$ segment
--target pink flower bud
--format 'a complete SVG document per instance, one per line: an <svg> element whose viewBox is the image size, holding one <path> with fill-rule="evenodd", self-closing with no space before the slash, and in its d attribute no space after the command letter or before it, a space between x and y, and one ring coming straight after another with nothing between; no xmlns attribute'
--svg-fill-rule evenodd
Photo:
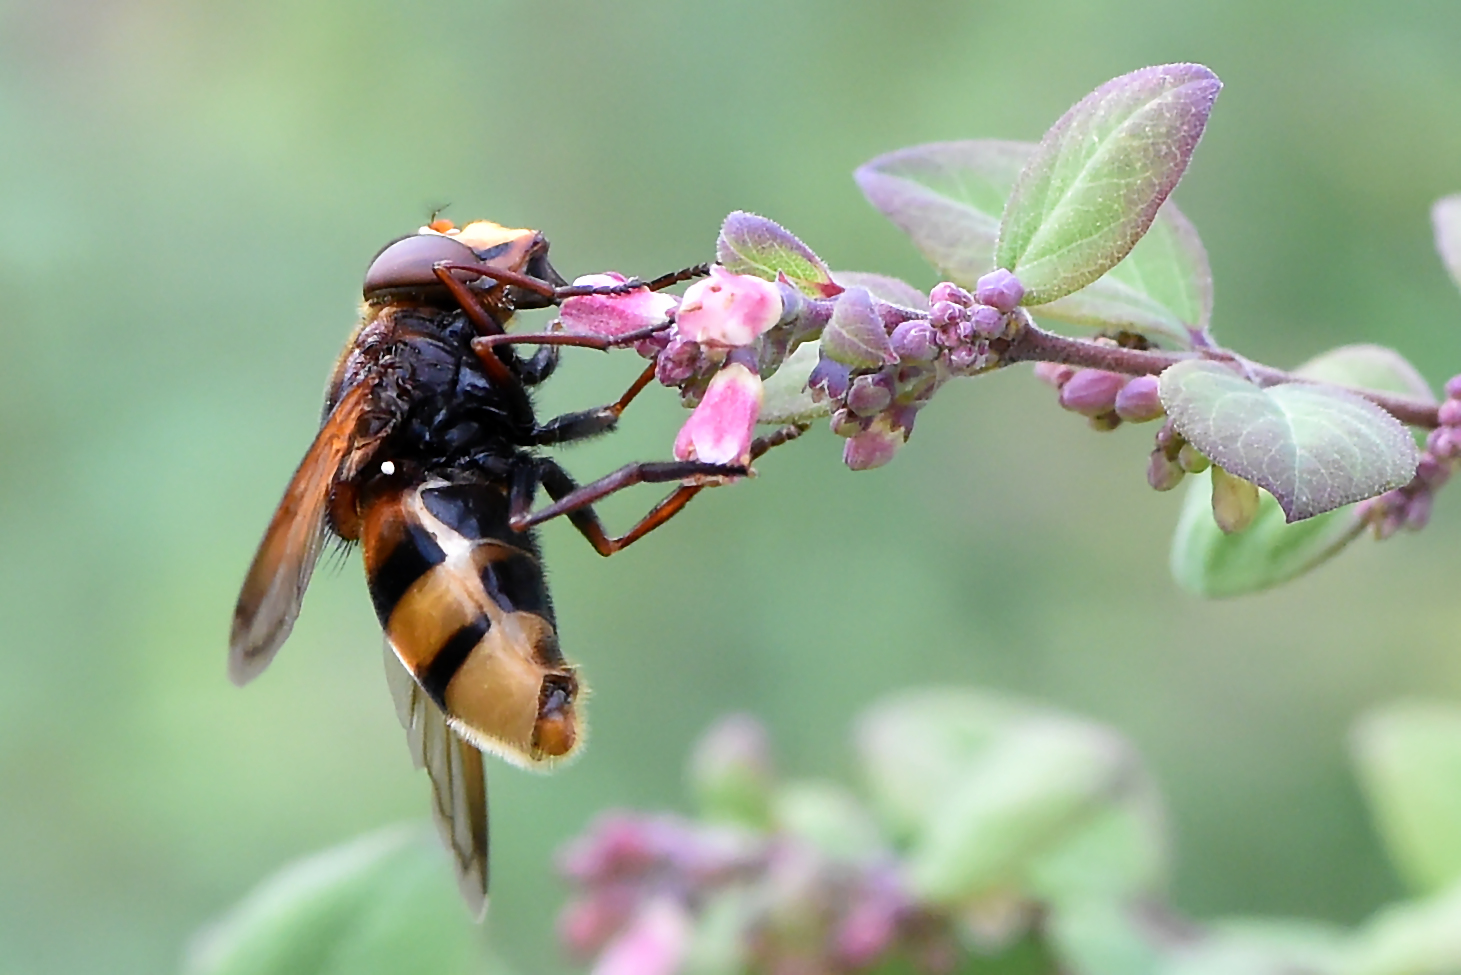
<svg viewBox="0 0 1461 975"><path fill-rule="evenodd" d="M927 322L916 319L904 322L896 327L891 335L891 341L894 352L900 359L921 362L931 361L937 357L938 351L935 341L935 332Z"/></svg>
<svg viewBox="0 0 1461 975"><path fill-rule="evenodd" d="M674 445L674 455L677 459L719 464L747 464L755 424L761 406L763 393L762 381L756 373L740 363L729 363L712 378L701 401L679 432Z"/></svg>
<svg viewBox="0 0 1461 975"><path fill-rule="evenodd" d="M1060 404L1065 409L1088 416L1094 416L1111 412L1114 408L1117 395L1129 378L1120 374L1094 369L1084 369L1077 372L1061 387Z"/></svg>
<svg viewBox="0 0 1461 975"><path fill-rule="evenodd" d="M976 283L975 298L981 304L992 306L1003 312L1011 312L1017 307L1024 296L1025 289L1013 273L1005 269L997 269L980 278Z"/></svg>
<svg viewBox="0 0 1461 975"><path fill-rule="evenodd" d="M1147 476L1148 483L1155 490L1160 492L1171 490L1181 483L1186 473L1180 464L1167 457L1163 448L1158 447L1150 454Z"/></svg>
<svg viewBox="0 0 1461 975"><path fill-rule="evenodd" d="M943 301L948 301L965 308L970 307L973 303L973 296L966 290L950 282L941 282L934 287L929 296L930 305Z"/></svg>
<svg viewBox="0 0 1461 975"><path fill-rule="evenodd" d="M974 333L985 338L991 338L999 336L1004 332L1006 322L1004 314L998 309L988 305L979 305L972 310L970 318Z"/></svg>
<svg viewBox="0 0 1461 975"><path fill-rule="evenodd" d="M676 321L677 335L702 343L735 347L749 345L779 321L782 313L782 302L779 290L774 283L753 276L733 274L720 265L712 265L709 278L695 283L686 290Z"/></svg>
<svg viewBox="0 0 1461 975"><path fill-rule="evenodd" d="M1461 375L1454 376L1447 380L1444 389L1447 398L1456 398L1461 399Z"/></svg>
<svg viewBox="0 0 1461 975"><path fill-rule="evenodd" d="M1165 415L1158 391L1159 381L1157 376L1145 375L1136 377L1127 382L1117 395L1114 406L1117 414L1124 420L1132 422L1147 422Z"/></svg>
<svg viewBox="0 0 1461 975"><path fill-rule="evenodd" d="M652 292L643 287L623 294L574 296L564 300L560 309L560 318L566 331L577 334L588 334L611 337L665 323L680 301L675 296ZM627 279L616 271L584 276L573 281L575 286L611 286L624 283Z"/></svg>
<svg viewBox="0 0 1461 975"><path fill-rule="evenodd" d="M1059 389L1077 372L1074 366L1058 363L1041 361L1034 364L1034 374L1037 379Z"/></svg>
<svg viewBox="0 0 1461 975"><path fill-rule="evenodd" d="M1442 402L1438 409L1438 419L1441 426L1454 427L1461 426L1461 399L1450 398Z"/></svg>
<svg viewBox="0 0 1461 975"><path fill-rule="evenodd" d="M675 975L691 943L692 928L691 919L683 906L668 898L661 898L646 905L623 932L607 946L592 969L592 975Z"/></svg>
<svg viewBox="0 0 1461 975"><path fill-rule="evenodd" d="M843 463L852 470L865 470L882 466L891 461L906 439L905 433L893 430L889 419L884 415L878 417L867 429L849 438L844 444Z"/></svg>

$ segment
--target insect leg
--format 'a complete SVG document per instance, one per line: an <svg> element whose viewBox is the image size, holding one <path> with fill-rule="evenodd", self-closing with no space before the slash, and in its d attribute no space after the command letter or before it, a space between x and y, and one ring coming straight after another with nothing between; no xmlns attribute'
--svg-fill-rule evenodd
<svg viewBox="0 0 1461 975"><path fill-rule="evenodd" d="M529 358L521 362L519 371L522 381L526 385L537 385L549 378L556 369L559 361L558 349L554 346L548 345L543 345Z"/></svg>
<svg viewBox="0 0 1461 975"><path fill-rule="evenodd" d="M616 402L602 407L566 414L553 418L538 426L534 432L533 444L543 446L565 443L588 438L612 430L626 407L653 380L655 373L655 365L651 363Z"/></svg>
<svg viewBox="0 0 1461 975"><path fill-rule="evenodd" d="M600 555L609 556L633 543L669 520L707 485L682 485L659 502L624 535L612 538L592 507L592 503L633 484L680 480L690 475L689 468L700 468L696 473L735 476L746 468L689 462L630 464L588 485L578 486L556 461L543 459L528 480L515 480L509 525L520 531L560 515L566 515ZM787 425L753 442L751 452L753 461L774 447L794 439L806 430L807 426ZM555 503L534 513L529 513L535 481L539 481Z"/></svg>

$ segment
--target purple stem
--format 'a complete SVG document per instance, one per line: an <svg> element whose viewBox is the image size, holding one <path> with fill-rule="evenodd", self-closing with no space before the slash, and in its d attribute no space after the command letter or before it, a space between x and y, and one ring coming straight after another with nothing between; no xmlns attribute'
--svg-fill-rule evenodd
<svg viewBox="0 0 1461 975"><path fill-rule="evenodd" d="M1313 382L1282 370L1240 359L1232 354L1214 349L1178 353L1121 348L1063 336L1040 329L1027 318L1019 333L1000 354L1002 364L1024 361L1045 361L1132 375L1158 374L1178 362L1199 358L1228 365L1264 387L1293 382ZM1338 388L1373 402L1403 423L1427 429L1438 428L1437 404L1423 400L1334 384L1315 383Z"/></svg>

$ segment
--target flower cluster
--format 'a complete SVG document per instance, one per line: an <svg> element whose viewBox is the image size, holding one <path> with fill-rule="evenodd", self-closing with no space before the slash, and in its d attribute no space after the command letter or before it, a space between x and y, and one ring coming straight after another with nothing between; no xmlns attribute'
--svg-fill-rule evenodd
<svg viewBox="0 0 1461 975"><path fill-rule="evenodd" d="M1461 461L1461 376L1454 376L1445 385L1446 397L1438 409L1439 426L1429 432L1413 479L1405 485L1359 504L1360 517L1371 526L1376 538L1384 540L1403 528L1414 531L1419 530L1428 523L1433 506L1435 492L1445 485Z"/></svg>
<svg viewBox="0 0 1461 975"><path fill-rule="evenodd" d="M687 970L754 971L785 975L866 970L895 956L906 959L914 971L940 975L953 969L962 952L950 916L920 903L906 890L898 858L874 839L867 850L834 849L769 813L775 788L763 730L747 717L732 717L711 730L697 750L691 775L711 816L702 822L671 815L606 813L561 852L558 868L574 889L557 925L562 943L575 958L593 961L593 975L670 975Z"/></svg>
<svg viewBox="0 0 1461 975"><path fill-rule="evenodd" d="M979 279L975 295L948 281L931 290L927 315L899 314L861 289L851 289L840 297L822 334L820 361L808 381L815 396L828 400L832 409L831 430L845 439L843 462L853 470L875 468L888 462L911 434L917 413L948 378L978 374L999 365L999 341L1011 339L1023 320L1017 309L1024 290L1012 273L1000 269Z"/></svg>

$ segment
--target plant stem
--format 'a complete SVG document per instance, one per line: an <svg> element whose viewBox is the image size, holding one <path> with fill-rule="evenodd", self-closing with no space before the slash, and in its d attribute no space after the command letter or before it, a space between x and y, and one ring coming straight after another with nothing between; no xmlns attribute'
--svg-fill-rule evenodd
<svg viewBox="0 0 1461 975"><path fill-rule="evenodd" d="M1212 361L1231 367L1264 387L1294 382L1330 386L1369 400L1403 423L1427 429L1439 427L1436 404L1425 400L1334 384L1320 383L1268 366L1243 360L1232 354L1218 350L1175 352L1130 349L1062 336L1042 329L1027 318L1020 331L1000 356L1002 364L1025 361L1043 361L1132 375L1158 375L1173 364L1192 359Z"/></svg>

